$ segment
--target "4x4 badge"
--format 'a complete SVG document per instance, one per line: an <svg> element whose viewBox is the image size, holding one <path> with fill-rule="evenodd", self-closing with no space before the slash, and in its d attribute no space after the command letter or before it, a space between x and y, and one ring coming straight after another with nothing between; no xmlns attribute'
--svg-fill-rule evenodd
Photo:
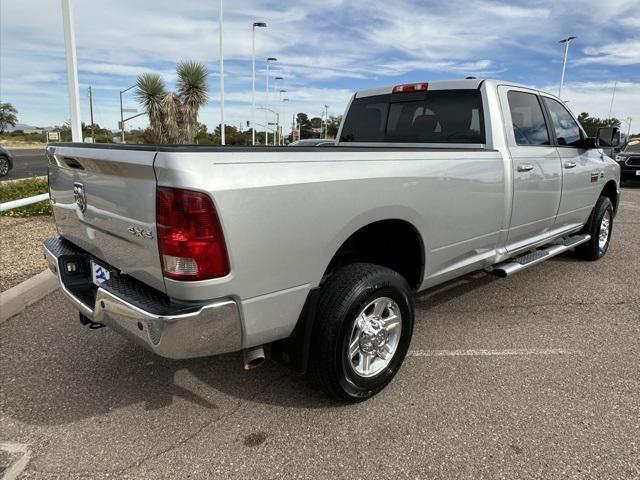
<svg viewBox="0 0 640 480"><path fill-rule="evenodd" d="M134 225L130 225L127 230L131 234L137 237L151 240L152 239L154 238L152 233L151 230L145 229Z"/></svg>

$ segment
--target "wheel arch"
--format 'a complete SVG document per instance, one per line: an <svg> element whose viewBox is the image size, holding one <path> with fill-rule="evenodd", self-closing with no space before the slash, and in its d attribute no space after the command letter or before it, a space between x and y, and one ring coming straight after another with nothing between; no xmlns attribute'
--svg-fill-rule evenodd
<svg viewBox="0 0 640 480"><path fill-rule="evenodd" d="M332 271L346 264L356 262L368 262L388 267L400 273L407 281L412 288L417 289L421 284L424 274L426 262L426 248L419 224L417 212L415 215L404 215L382 216L377 215L367 216L365 221L352 222L351 227L341 233L334 243L329 256L325 259L322 279L326 278Z"/></svg>
<svg viewBox="0 0 640 480"><path fill-rule="evenodd" d="M604 196L610 199L612 203L614 211L614 215L617 213L619 202L618 186L615 180L609 180L605 185L601 191L599 196Z"/></svg>

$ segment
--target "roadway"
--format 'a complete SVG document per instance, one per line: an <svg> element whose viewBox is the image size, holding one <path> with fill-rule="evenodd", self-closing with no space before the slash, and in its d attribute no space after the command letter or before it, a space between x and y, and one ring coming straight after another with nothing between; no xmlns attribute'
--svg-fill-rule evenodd
<svg viewBox="0 0 640 480"><path fill-rule="evenodd" d="M10 153L14 156L14 166L7 176L0 177L0 181L7 180L21 179L36 176L46 176L48 163L45 154L44 148L13 149L9 148Z"/></svg>

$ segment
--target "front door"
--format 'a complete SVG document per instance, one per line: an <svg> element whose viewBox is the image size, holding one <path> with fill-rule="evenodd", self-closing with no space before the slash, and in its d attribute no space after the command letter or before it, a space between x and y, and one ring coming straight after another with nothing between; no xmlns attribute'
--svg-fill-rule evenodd
<svg viewBox="0 0 640 480"><path fill-rule="evenodd" d="M544 95L543 100L549 114L557 147L561 162L563 180L562 197L555 226L568 228L586 223L588 217L595 203L598 192L602 190L604 182L604 166L600 152L596 149L585 149L578 146L585 136L577 121L564 105L554 98Z"/></svg>
<svg viewBox="0 0 640 480"><path fill-rule="evenodd" d="M560 203L562 186L562 172L557 150L553 144L551 133L546 121L541 100L536 91L523 88L500 86L499 90L509 152L512 160L513 192L511 217L507 240L507 249L513 251L543 238L554 224Z"/></svg>

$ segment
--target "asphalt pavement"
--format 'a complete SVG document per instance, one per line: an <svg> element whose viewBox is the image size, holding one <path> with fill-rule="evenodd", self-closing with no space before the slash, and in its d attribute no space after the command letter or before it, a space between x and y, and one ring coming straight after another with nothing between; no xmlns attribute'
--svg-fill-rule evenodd
<svg viewBox="0 0 640 480"><path fill-rule="evenodd" d="M14 168L4 177L0 177L0 181L7 180L22 179L37 176L46 176L47 172L48 162L46 158L44 148L26 149L13 149L9 148L10 153L14 156Z"/></svg>
<svg viewBox="0 0 640 480"><path fill-rule="evenodd" d="M503 280L479 272L422 295L417 300L417 319L410 354L395 380L379 396L359 405L343 406L330 402L309 381L272 362L251 372L243 372L238 354L185 361L171 361L154 356L107 329L91 330L79 325L77 313L57 291L0 326L0 439L17 458L27 459L22 479L128 478L258 478L373 478L640 479L640 188L625 188L609 254L599 262L583 262L571 254L562 255Z"/></svg>

